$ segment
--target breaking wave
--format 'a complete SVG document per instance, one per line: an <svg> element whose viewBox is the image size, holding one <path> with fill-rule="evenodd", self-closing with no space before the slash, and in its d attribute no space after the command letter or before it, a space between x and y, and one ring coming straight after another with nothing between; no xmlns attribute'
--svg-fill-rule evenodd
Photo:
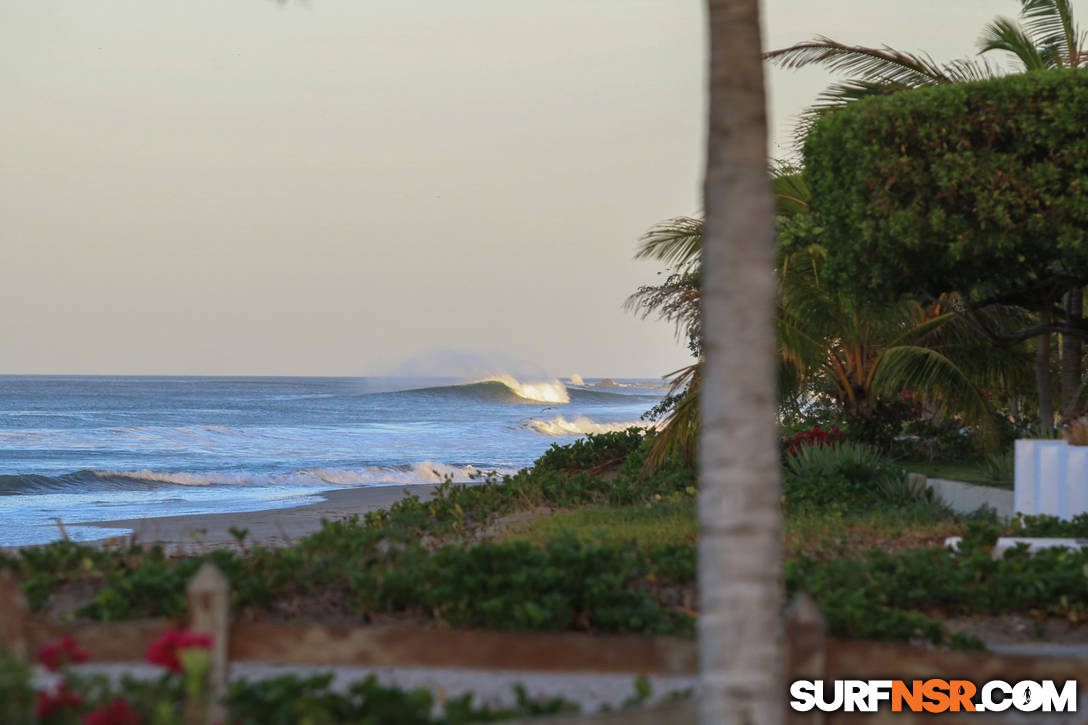
<svg viewBox="0 0 1088 725"><path fill-rule="evenodd" d="M644 422L604 423L597 423L586 417L580 415L569 421L562 416L547 421L538 420L528 423L531 428L541 433L552 436L581 435L624 431L631 427L646 428L651 428L655 424Z"/></svg>
<svg viewBox="0 0 1088 725"><path fill-rule="evenodd" d="M477 381L477 383L483 383L498 382L503 384L519 397L529 401L562 404L570 403L570 397L565 385L557 379L542 382L522 383L509 374L502 374Z"/></svg>

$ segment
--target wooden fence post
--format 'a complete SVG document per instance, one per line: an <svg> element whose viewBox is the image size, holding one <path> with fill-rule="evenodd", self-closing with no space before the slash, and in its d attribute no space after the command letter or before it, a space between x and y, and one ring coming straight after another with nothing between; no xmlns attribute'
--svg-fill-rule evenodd
<svg viewBox="0 0 1088 725"><path fill-rule="evenodd" d="M0 645L19 660L26 662L30 655L30 648L28 626L28 603L16 579L9 570L0 571Z"/></svg>
<svg viewBox="0 0 1088 725"><path fill-rule="evenodd" d="M827 639L825 622L816 602L803 590L795 596L788 609L786 626L789 650L787 680L790 684L796 680L819 680L825 677L827 658ZM820 725L826 721L825 715L820 709L814 709L806 713L789 711L788 720L789 725Z"/></svg>
<svg viewBox="0 0 1088 725"><path fill-rule="evenodd" d="M229 582L219 569L211 563L204 563L188 584L187 591L190 618L189 627L192 632L211 635L212 642L210 654L211 664L209 685L211 700L206 713L206 724L225 722L227 717L226 699L229 675L228 647L229 641Z"/></svg>

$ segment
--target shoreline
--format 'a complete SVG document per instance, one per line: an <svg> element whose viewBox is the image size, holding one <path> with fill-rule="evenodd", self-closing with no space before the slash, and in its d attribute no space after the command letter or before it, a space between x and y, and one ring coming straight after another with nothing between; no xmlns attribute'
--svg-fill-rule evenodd
<svg viewBox="0 0 1088 725"><path fill-rule="evenodd" d="M104 533L102 537L76 542L86 546L99 547L136 543L146 546L161 544L168 555L198 553L218 548L240 548L238 540L230 532L231 528L249 530L242 547L258 545L269 547L290 546L295 540L320 530L322 520L336 521L386 508L407 495L416 495L425 501L439 484L421 483L383 486L362 486L324 491L314 494L324 500L292 507L242 512L215 513L99 521L80 523L72 526L112 529L129 529L131 533L119 536ZM10 549L18 549L23 547L4 547Z"/></svg>

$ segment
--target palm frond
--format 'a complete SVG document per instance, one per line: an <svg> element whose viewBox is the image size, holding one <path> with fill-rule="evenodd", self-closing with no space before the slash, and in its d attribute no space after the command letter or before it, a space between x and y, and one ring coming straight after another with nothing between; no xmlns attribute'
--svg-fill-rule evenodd
<svg viewBox="0 0 1088 725"><path fill-rule="evenodd" d="M700 276L696 271L683 274L674 274L669 276L663 284L642 286L625 301L624 308L644 319L654 312L659 318L674 323L678 338L685 335L698 337L700 332L700 305L701 299Z"/></svg>
<svg viewBox="0 0 1088 725"><path fill-rule="evenodd" d="M967 422L975 426L985 447L992 450L998 445L997 417L994 410L986 397L960 366L940 351L922 346L904 345L886 350L873 382L873 389L878 395L887 396L906 391L921 394L939 404L942 414L949 415L954 411L962 414Z"/></svg>
<svg viewBox="0 0 1088 725"><path fill-rule="evenodd" d="M690 271L700 263L703 234L703 219L682 216L667 220L653 227L640 238L635 258L640 259L646 258L658 260L681 271Z"/></svg>
<svg viewBox="0 0 1088 725"><path fill-rule="evenodd" d="M1048 67L1047 63L1033 39L1029 37L1017 22L1003 17L998 17L984 28L978 42L980 53L984 53L995 50L1010 52L1018 58L1027 71L1043 70Z"/></svg>
<svg viewBox="0 0 1088 725"><path fill-rule="evenodd" d="M946 75L955 82L969 82L992 79L1005 74L999 68L990 63L987 59L965 58L951 61L943 65Z"/></svg>
<svg viewBox="0 0 1088 725"><path fill-rule="evenodd" d="M857 81L881 84L889 83L914 88L954 82L928 54L915 54L899 51L887 46L879 48L860 46L848 46L823 36L819 36L812 41L800 43L786 48L766 52L763 57L781 68L796 69L812 65L822 65L830 70L854 76Z"/></svg>
<svg viewBox="0 0 1088 725"><path fill-rule="evenodd" d="M888 95L913 88L913 86L902 84L870 81L849 80L833 83L818 94L815 102L799 114L794 131L794 149L800 151L807 136L813 125L826 114L859 100L870 97Z"/></svg>
<svg viewBox="0 0 1088 725"><path fill-rule="evenodd" d="M1077 67L1080 60L1080 34L1074 23L1071 3L1067 0L1022 0L1021 18L1026 34L1033 38L1038 46L1055 49L1055 65L1070 67Z"/></svg>
<svg viewBox="0 0 1088 725"><path fill-rule="evenodd" d="M808 183L805 181L802 168L798 166L784 162L774 162L771 167L772 185L776 206L776 213L785 216L808 213L808 205L811 193Z"/></svg>
<svg viewBox="0 0 1088 725"><path fill-rule="evenodd" d="M670 382L669 396L679 396L676 402L649 444L642 471L643 475L650 475L669 462L694 464L695 455L701 419L699 405L703 362L700 361L665 376Z"/></svg>

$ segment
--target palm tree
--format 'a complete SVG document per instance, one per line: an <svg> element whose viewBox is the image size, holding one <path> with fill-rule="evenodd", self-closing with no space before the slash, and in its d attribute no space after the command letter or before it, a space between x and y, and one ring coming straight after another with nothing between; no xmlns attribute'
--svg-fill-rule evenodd
<svg viewBox="0 0 1088 725"><path fill-rule="evenodd" d="M957 417L976 426L984 446L996 445L997 418L984 389L1005 389L1029 384L1028 360L1022 350L991 349L955 311L955 298L949 297L927 306L908 299L888 305L865 304L842 291L829 289L821 280L827 250L818 244L807 243L780 251L776 266L778 285L776 314L779 386L784 397L795 397L819 389L830 396L846 418L862 425L880 411L885 402L906 391L922 396L935 408L932 412ZM647 470L654 470L671 457L692 455L692 444L699 422L697 399L701 377L700 362L674 373L673 404L646 460ZM628 301L645 315L654 309L692 336L699 334L697 289L683 283L666 284L637 291ZM686 271L669 278L697 279L702 226L698 219L669 220L648 232L643 243L683 265ZM997 329L1023 324L1023 314L1010 307L989 309L987 322ZM681 247L691 250L688 259L678 256ZM668 243L668 232L677 233L675 246Z"/></svg>
<svg viewBox="0 0 1088 725"><path fill-rule="evenodd" d="M682 216L667 220L651 228L640 240L636 257L661 261L671 268L671 273L662 284L641 286L625 303L626 308L645 318L652 314L674 323L678 337L684 338L697 362L666 375L671 384L664 406L654 410L665 417L645 459L644 472L648 474L660 469L668 460L693 466L700 422L698 401L702 379L701 268L704 222L702 218ZM776 217L787 218L807 212L808 187L799 168L779 162L772 167L771 175Z"/></svg>
<svg viewBox="0 0 1088 725"><path fill-rule="evenodd" d="M984 446L996 445L996 416L983 389L1031 385L1027 359L1022 350L991 349L955 311L956 298L948 297L928 305L906 300L890 305L864 304L844 291L830 289L820 281L827 251L817 243L807 212L809 193L802 173L794 167L777 166L772 172L780 237L784 239L776 264L778 285L777 315L779 387L784 399L802 398L818 390L830 396L846 418L864 426L885 404L905 390L925 397L933 414L953 415L975 425ZM674 271L664 284L644 287L628 299L628 306L644 316L654 312L676 324L678 334L687 335L693 353L699 355L699 286L703 225L699 218L679 217L656 225L642 237L638 255L672 263ZM670 407L646 460L646 471L657 470L667 459L692 458L699 421L697 399L701 378L700 361L673 374ZM984 313L993 329L1006 329L1024 323L1024 314L1013 308L996 307Z"/></svg>
<svg viewBox="0 0 1088 725"><path fill-rule="evenodd" d="M699 635L701 674L700 720L704 725L737 724L779 725L785 721L785 663L782 618L780 490L775 418L773 230L773 204L765 167L767 136L758 0L709 0L710 56L710 102L704 199L707 217L703 251L703 347L706 358L702 385L701 410L698 574L700 595Z"/></svg>
<svg viewBox="0 0 1088 725"><path fill-rule="evenodd" d="M780 365L785 374L784 384L795 389L826 389L849 421L861 422L874 416L885 402L906 391L922 397L946 416L955 416L976 425L983 443L990 448L997 446L996 414L983 391L987 388L1008 389L1027 382L1028 360L1020 350L992 350L955 311L956 300L949 296L927 306L908 299L885 305L864 304L842 291L830 289L820 281L827 251L816 243L799 249L783 252L778 265L780 286L777 314ZM1009 308L995 308L987 313L995 326L1006 326L1017 312Z"/></svg>

